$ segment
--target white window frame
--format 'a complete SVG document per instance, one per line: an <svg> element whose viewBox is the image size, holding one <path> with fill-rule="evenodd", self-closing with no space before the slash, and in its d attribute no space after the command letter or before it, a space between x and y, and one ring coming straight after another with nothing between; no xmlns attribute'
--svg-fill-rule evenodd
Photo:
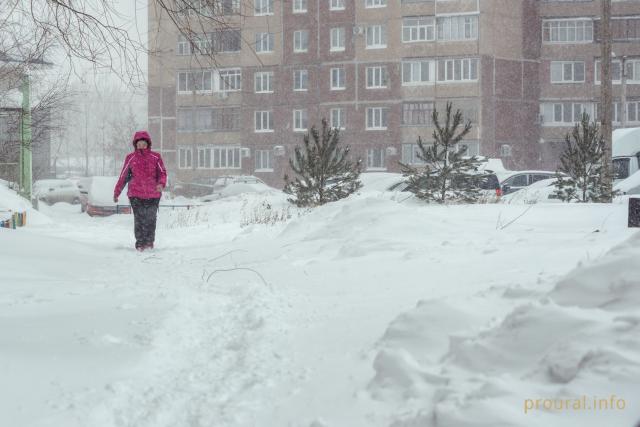
<svg viewBox="0 0 640 427"><path fill-rule="evenodd" d="M365 33L366 41L366 49L383 49L387 47L387 38L386 25L380 24L373 25L366 26L366 35Z"/></svg>
<svg viewBox="0 0 640 427"><path fill-rule="evenodd" d="M255 172L273 172L273 156L271 150L257 149L255 152Z"/></svg>
<svg viewBox="0 0 640 427"><path fill-rule="evenodd" d="M269 133L274 132L273 125L273 114L272 110L260 110L254 112L254 133Z"/></svg>
<svg viewBox="0 0 640 427"><path fill-rule="evenodd" d="M458 14L456 15L437 16L436 21L436 36L439 41L444 41L448 42L453 41L470 41L478 39L478 24L479 20L477 14Z"/></svg>
<svg viewBox="0 0 640 427"><path fill-rule="evenodd" d="M345 10L345 0L329 0L330 2L330 10L333 11L341 11Z"/></svg>
<svg viewBox="0 0 640 427"><path fill-rule="evenodd" d="M402 86L414 86L433 85L436 80L436 61L429 59L410 59L402 61ZM427 80L422 80L423 68L426 68ZM407 75L410 79L406 79Z"/></svg>
<svg viewBox="0 0 640 427"><path fill-rule="evenodd" d="M273 83L274 71L263 71L261 72L254 72L254 89L255 93L274 93L273 87ZM264 89L266 85L266 90Z"/></svg>
<svg viewBox="0 0 640 427"><path fill-rule="evenodd" d="M346 44L346 32L344 27L330 28L330 52L344 52Z"/></svg>
<svg viewBox="0 0 640 427"><path fill-rule="evenodd" d="M337 129L342 130L346 130L346 113L345 108L342 107L330 108L330 126Z"/></svg>
<svg viewBox="0 0 640 427"><path fill-rule="evenodd" d="M335 91L342 90L346 90L346 72L344 67L336 67L330 69L330 90Z"/></svg>
<svg viewBox="0 0 640 427"><path fill-rule="evenodd" d="M387 130L388 128L389 107L367 107L366 112L366 130Z"/></svg>
<svg viewBox="0 0 640 427"><path fill-rule="evenodd" d="M178 41L176 51L176 55L180 56L184 56L192 54L191 44L189 40L184 35L180 34L178 37Z"/></svg>
<svg viewBox="0 0 640 427"><path fill-rule="evenodd" d="M296 30L293 34L293 49L294 53L304 53L308 52L309 42L309 30Z"/></svg>
<svg viewBox="0 0 640 427"><path fill-rule="evenodd" d="M293 132L306 132L308 129L308 109L293 109Z"/></svg>
<svg viewBox="0 0 640 427"><path fill-rule="evenodd" d="M215 83L214 81L216 73L211 70L200 70L196 71L192 70L193 71L178 71L177 92L179 94L189 94L194 92L200 94L212 93L214 91ZM195 78L196 74L202 88L198 90L195 90ZM184 89L181 89L183 77L184 75L184 82L186 86ZM190 83L192 81L193 88L189 89Z"/></svg>
<svg viewBox="0 0 640 427"><path fill-rule="evenodd" d="M450 58L438 60L437 78L438 83L462 83L477 82L479 77L479 62L478 58ZM460 79L456 79L456 68L459 68ZM441 64L443 64L444 78L440 75ZM449 70L451 70L451 78L449 78ZM475 70L475 77L473 75Z"/></svg>
<svg viewBox="0 0 640 427"><path fill-rule="evenodd" d="M269 16L274 14L274 0L254 0L254 16Z"/></svg>
<svg viewBox="0 0 640 427"><path fill-rule="evenodd" d="M240 68L229 68L227 69L221 69L217 70L214 74L214 90L217 92L237 92L241 91L242 87L242 73ZM226 86L224 77L227 77L227 82L231 81L232 78L234 83L233 88L225 87Z"/></svg>
<svg viewBox="0 0 640 427"><path fill-rule="evenodd" d="M382 147L378 147L374 148L367 148L367 160L366 162L367 170L374 170L378 171L383 170L387 170L386 165L386 149Z"/></svg>
<svg viewBox="0 0 640 427"><path fill-rule="evenodd" d="M296 14L307 13L308 9L308 0L294 0L292 1L293 5L293 13Z"/></svg>
<svg viewBox="0 0 640 427"><path fill-rule="evenodd" d="M308 91L309 83L309 74L307 69L299 69L293 71L293 91L300 92L304 92Z"/></svg>
<svg viewBox="0 0 640 427"><path fill-rule="evenodd" d="M382 8L387 6L387 0L365 0L365 8Z"/></svg>
<svg viewBox="0 0 640 427"><path fill-rule="evenodd" d="M417 143L402 143L401 153L402 163L410 165L422 165L426 163L418 157L418 153L420 153L420 149ZM433 145L433 142L422 141L426 148L430 145Z"/></svg>
<svg viewBox="0 0 640 427"><path fill-rule="evenodd" d="M412 43L430 41L435 41L436 32L435 17L431 16L412 16L403 18L402 35L402 43Z"/></svg>
<svg viewBox="0 0 640 427"><path fill-rule="evenodd" d="M255 35L255 52L258 54L265 54L274 52L275 37L274 33L264 32L256 32Z"/></svg>
<svg viewBox="0 0 640 427"><path fill-rule="evenodd" d="M586 101L545 101L540 103L540 114L542 118L542 125L546 127L572 127L581 120L580 119L583 112L587 112L592 118L595 117L596 108L594 103ZM568 106L572 110L570 111L566 112ZM570 120L564 120L568 116ZM555 119L560 116L560 120ZM579 110L575 111L577 107Z"/></svg>
<svg viewBox="0 0 640 427"><path fill-rule="evenodd" d="M386 66L374 66L370 67L366 67L366 89L384 89L388 87L388 75Z"/></svg>
<svg viewBox="0 0 640 427"><path fill-rule="evenodd" d="M542 44L584 44L593 43L594 39L594 20L591 18L564 18L560 19L542 19ZM547 41L545 36L548 32L549 38ZM570 40L570 36L573 32L573 40ZM578 37L581 32L583 37ZM544 30L547 26L549 31ZM589 33L590 38L586 37Z"/></svg>
<svg viewBox="0 0 640 427"><path fill-rule="evenodd" d="M179 147L178 152L179 163L178 166L179 169L193 169L193 151L192 147Z"/></svg>
<svg viewBox="0 0 640 427"><path fill-rule="evenodd" d="M581 61L550 61L550 81L552 84L585 83L585 75L586 73L585 62ZM580 66L582 67L582 80L575 80L576 72L576 68ZM556 73L560 73L560 79L553 79Z"/></svg>

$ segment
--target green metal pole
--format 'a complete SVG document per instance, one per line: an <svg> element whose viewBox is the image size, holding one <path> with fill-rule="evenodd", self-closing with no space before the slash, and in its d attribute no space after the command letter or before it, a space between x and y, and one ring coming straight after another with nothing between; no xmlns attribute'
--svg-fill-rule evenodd
<svg viewBox="0 0 640 427"><path fill-rule="evenodd" d="M31 121L30 94L30 79L28 73L25 73L22 81L22 109L21 132L20 159L20 181L19 183L22 196L30 200L32 196L32 144Z"/></svg>

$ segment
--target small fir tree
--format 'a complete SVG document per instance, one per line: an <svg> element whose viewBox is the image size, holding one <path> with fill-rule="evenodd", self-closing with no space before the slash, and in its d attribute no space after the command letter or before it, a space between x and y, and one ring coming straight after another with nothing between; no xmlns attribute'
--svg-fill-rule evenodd
<svg viewBox="0 0 640 427"><path fill-rule="evenodd" d="M567 134L565 138L565 148L561 158L561 166L558 171L564 174L557 173L556 189L554 195L565 202L605 202L610 201L614 194L611 185L611 166L604 164L606 145L604 138L600 131L599 125L595 122L591 122L588 114L583 113L580 123L575 125L571 134Z"/></svg>
<svg viewBox="0 0 640 427"><path fill-rule="evenodd" d="M424 164L417 167L400 162L402 172L409 182L408 190L414 193L418 198L439 203L456 202L477 202L480 196L481 174L476 173L481 161L474 156L468 156L466 147L459 148L459 144L470 131L472 126L470 122L463 123L463 117L460 110L452 111L452 103L448 102L446 106L446 115L444 123L440 123L438 110L433 110L432 119L435 129L433 133L433 144L425 145L419 136L418 141L418 150L417 157Z"/></svg>
<svg viewBox="0 0 640 427"><path fill-rule="evenodd" d="M289 159L290 166L297 176L292 180L286 173L284 177L285 183L284 192L293 196L287 200L299 207L313 207L344 198L351 194L362 186L358 179L361 171L361 158L354 162L349 159L350 147L340 147L340 135L338 130L329 126L324 118L319 132L314 125L303 139L304 145L295 147L293 159Z"/></svg>

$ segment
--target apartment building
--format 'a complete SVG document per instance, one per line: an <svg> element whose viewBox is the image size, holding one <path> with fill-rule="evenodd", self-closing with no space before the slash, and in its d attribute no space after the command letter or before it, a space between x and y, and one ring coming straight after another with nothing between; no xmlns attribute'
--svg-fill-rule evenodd
<svg viewBox="0 0 640 427"><path fill-rule="evenodd" d="M399 171L399 162L416 163L417 136L428 142L433 132L432 111L451 101L474 126L463 143L469 153L502 158L510 168L548 168L556 166L561 139L584 108L595 113L599 90L596 69L600 50L598 42L599 1L473 0L221 0L219 10L211 11L224 24L202 29L202 38L195 44L188 43L175 26L151 4L149 12L149 45L159 53L149 58L149 127L172 175L182 182L205 182L219 175L252 174L279 188L291 155L310 127L324 118L341 131L342 138L369 171ZM640 11L639 0L623 0L614 2L615 39L614 50L632 73L640 72L635 56L640 60L640 27L635 27ZM623 85L616 85L616 97L625 86L630 125L638 117L636 74L630 74ZM200 1L193 1L193 8L203 7ZM215 52L214 60L201 52Z"/></svg>

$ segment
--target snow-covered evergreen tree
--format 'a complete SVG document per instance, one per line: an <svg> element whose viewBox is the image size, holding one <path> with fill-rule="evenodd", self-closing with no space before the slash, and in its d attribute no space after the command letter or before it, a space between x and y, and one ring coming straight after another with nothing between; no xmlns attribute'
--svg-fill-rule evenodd
<svg viewBox="0 0 640 427"><path fill-rule="evenodd" d="M323 118L320 132L314 125L303 139L304 145L295 147L294 158L289 160L290 166L297 176L292 180L286 173L284 177L285 183L284 192L293 196L289 201L300 207L310 207L322 205L328 202L335 201L346 197L362 186L358 179L361 171L361 159L354 161L350 160L350 147L340 147L340 135L338 130L328 125L327 121Z"/></svg>
<svg viewBox="0 0 640 427"><path fill-rule="evenodd" d="M561 166L558 170L565 175L558 173L557 178L555 196L566 202L576 201L581 202L605 202L610 201L613 194L611 183L612 174L610 165L604 164L606 146L604 138L600 131L599 125L595 122L591 122L588 114L583 113L580 123L576 124L571 134L567 134L565 138L565 148L561 158Z"/></svg>
<svg viewBox="0 0 640 427"><path fill-rule="evenodd" d="M452 111L452 103L448 102L446 106L446 116L442 124L437 110L433 111L432 118L435 129L433 133L433 143L426 146L421 137L418 138L419 151L416 155L423 165L416 166L400 163L403 174L409 182L408 190L414 193L418 198L439 203L458 202L476 202L480 196L481 174L476 173L481 160L474 156L468 156L466 148L458 145L470 131L472 126L470 122L463 123L463 117L460 110Z"/></svg>

